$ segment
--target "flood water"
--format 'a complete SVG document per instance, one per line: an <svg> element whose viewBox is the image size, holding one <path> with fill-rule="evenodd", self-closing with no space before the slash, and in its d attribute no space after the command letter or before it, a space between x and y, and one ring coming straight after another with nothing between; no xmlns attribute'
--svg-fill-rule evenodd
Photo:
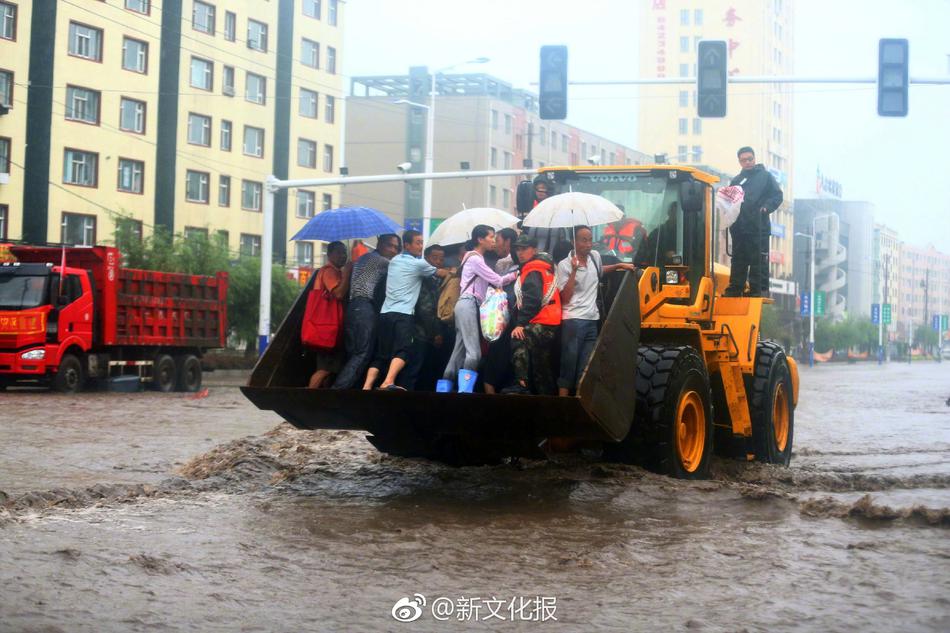
<svg viewBox="0 0 950 633"><path fill-rule="evenodd" d="M0 395L0 631L152 631L639 630L754 631L950 630L950 362L804 368L795 425L795 455L789 469L717 460L712 481L682 483L629 466L603 464L583 457L463 469L379 455L358 433L297 431L244 400L232 379L210 376L208 397L195 399L177 394L83 394L75 396L12 390ZM396 601L426 596L421 616L413 623L400 623L391 614Z"/></svg>

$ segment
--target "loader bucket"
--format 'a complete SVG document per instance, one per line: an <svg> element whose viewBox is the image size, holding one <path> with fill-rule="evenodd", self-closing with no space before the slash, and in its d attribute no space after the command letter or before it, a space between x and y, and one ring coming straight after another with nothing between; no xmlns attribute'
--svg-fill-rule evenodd
<svg viewBox="0 0 950 633"><path fill-rule="evenodd" d="M439 393L422 391L402 392L321 389L313 390L305 388L313 369L300 343L301 322L312 279L296 301L273 338L272 343L258 361L243 392L258 408L273 411L298 428L364 430L372 435L368 438L378 449L398 455L427 457L459 462L484 461L506 456L540 456L539 446L547 437L566 437L581 440L618 441L626 436L633 418L635 402L634 380L639 339L639 300L635 275L625 273L574 397Z"/></svg>

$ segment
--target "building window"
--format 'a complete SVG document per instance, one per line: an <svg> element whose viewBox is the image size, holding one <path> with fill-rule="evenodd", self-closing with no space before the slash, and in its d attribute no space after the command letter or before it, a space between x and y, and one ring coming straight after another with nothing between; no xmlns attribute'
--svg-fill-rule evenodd
<svg viewBox="0 0 950 633"><path fill-rule="evenodd" d="M212 91L213 75L213 63L208 60L196 57L191 57L190 70L190 86L208 91Z"/></svg>
<svg viewBox="0 0 950 633"><path fill-rule="evenodd" d="M504 169L513 169L513 154L509 152L504 152Z"/></svg>
<svg viewBox="0 0 950 633"><path fill-rule="evenodd" d="M143 193L143 184L144 162L130 159L120 158L118 162L118 183L117 187L119 191L139 194Z"/></svg>
<svg viewBox="0 0 950 633"><path fill-rule="evenodd" d="M547 142L547 132L546 128L542 126L539 133L539 142L541 146L545 146Z"/></svg>
<svg viewBox="0 0 950 633"><path fill-rule="evenodd" d="M332 26L337 26L338 6L338 0L329 0L328 9L328 24Z"/></svg>
<svg viewBox="0 0 950 633"><path fill-rule="evenodd" d="M240 254L244 256L259 257L261 250L261 237L258 235L246 234L242 233L240 236Z"/></svg>
<svg viewBox="0 0 950 633"><path fill-rule="evenodd" d="M253 103L264 104L266 100L266 78L262 76L247 72L246 75L246 82L245 99Z"/></svg>
<svg viewBox="0 0 950 633"><path fill-rule="evenodd" d="M230 11L226 11L224 25L224 37L226 41L236 41L236 14Z"/></svg>
<svg viewBox="0 0 950 633"><path fill-rule="evenodd" d="M551 132L550 145L552 149L556 150L557 148L557 134L556 132L552 130Z"/></svg>
<svg viewBox="0 0 950 633"><path fill-rule="evenodd" d="M303 167L316 168L317 155L317 142L305 139L298 139L298 158L297 165Z"/></svg>
<svg viewBox="0 0 950 633"><path fill-rule="evenodd" d="M0 173L9 174L10 172L12 148L12 139L5 137L0 137Z"/></svg>
<svg viewBox="0 0 950 633"><path fill-rule="evenodd" d="M296 216L299 218L309 218L313 217L315 210L315 193L310 191L298 190L296 198Z"/></svg>
<svg viewBox="0 0 950 633"><path fill-rule="evenodd" d="M263 157L264 129L248 126L244 126L243 154L260 158Z"/></svg>
<svg viewBox="0 0 950 633"><path fill-rule="evenodd" d="M261 211L262 183L246 180L242 180L242 194L241 203L242 209L253 211Z"/></svg>
<svg viewBox="0 0 950 633"><path fill-rule="evenodd" d="M494 131L498 129L498 111L491 109L491 127Z"/></svg>
<svg viewBox="0 0 950 633"><path fill-rule="evenodd" d="M122 69L140 73L147 73L148 43L127 37L123 37L123 46Z"/></svg>
<svg viewBox="0 0 950 633"><path fill-rule="evenodd" d="M230 207L231 176L220 175L219 178L218 205L224 207Z"/></svg>
<svg viewBox="0 0 950 633"><path fill-rule="evenodd" d="M694 24L697 26L703 26L703 9L698 8L694 10Z"/></svg>
<svg viewBox="0 0 950 633"><path fill-rule="evenodd" d="M332 145L325 144L324 147L323 166L323 170L328 173L332 173L333 169L333 154L334 150Z"/></svg>
<svg viewBox="0 0 950 633"><path fill-rule="evenodd" d="M97 187L98 178L97 174L98 158L98 154L74 149L66 148L64 158L64 168L63 183L89 187Z"/></svg>
<svg viewBox="0 0 950 633"><path fill-rule="evenodd" d="M684 118L679 118L679 124L678 128L679 134L688 134L688 119Z"/></svg>
<svg viewBox="0 0 950 633"><path fill-rule="evenodd" d="M184 239L188 240L199 239L206 240L208 237L208 228L190 227L185 226L184 231Z"/></svg>
<svg viewBox="0 0 950 633"><path fill-rule="evenodd" d="M332 194L324 193L322 196L322 210L325 211L331 209L333 206L333 201Z"/></svg>
<svg viewBox="0 0 950 633"><path fill-rule="evenodd" d="M188 118L188 143L191 144L210 147L211 143L211 117L199 114L189 113Z"/></svg>
<svg viewBox="0 0 950 633"><path fill-rule="evenodd" d="M298 266L313 266L313 244L310 242L297 242L295 248L296 262Z"/></svg>
<svg viewBox="0 0 950 633"><path fill-rule="evenodd" d="M569 145L568 136L566 135L562 135L561 138L561 147L562 151L567 152L568 150Z"/></svg>
<svg viewBox="0 0 950 633"><path fill-rule="evenodd" d="M511 202L511 191L506 188L502 190L503 196L503 200L502 204L504 209L509 209Z"/></svg>
<svg viewBox="0 0 950 633"><path fill-rule="evenodd" d="M318 93L313 91L302 88L300 88L299 105L299 114L304 117L311 118L317 118L318 114Z"/></svg>
<svg viewBox="0 0 950 633"><path fill-rule="evenodd" d="M150 0L125 0L124 3L125 8L132 11L143 14L148 15L150 14Z"/></svg>
<svg viewBox="0 0 950 633"><path fill-rule="evenodd" d="M321 19L321 0L303 0L303 11L304 15L317 19Z"/></svg>
<svg viewBox="0 0 950 633"><path fill-rule="evenodd" d="M676 155L677 160L686 160L688 156L688 146L684 145L679 145L677 152L677 157Z"/></svg>
<svg viewBox="0 0 950 633"><path fill-rule="evenodd" d="M215 234L215 238L218 243L226 249L228 249L229 245L229 231L225 230L217 230Z"/></svg>
<svg viewBox="0 0 950 633"><path fill-rule="evenodd" d="M96 231L96 217L91 215L78 214L74 213L62 213L61 243L85 246L93 246L95 243Z"/></svg>
<svg viewBox="0 0 950 633"><path fill-rule="evenodd" d="M679 91L679 107L687 107L689 103L689 96L688 91Z"/></svg>
<svg viewBox="0 0 950 633"><path fill-rule="evenodd" d="M13 90L14 86L13 81L14 76L12 72L0 70L0 105L4 105L8 108L12 108L13 98Z"/></svg>
<svg viewBox="0 0 950 633"><path fill-rule="evenodd" d="M684 26L689 26L689 9L682 9L680 12L680 24Z"/></svg>
<svg viewBox="0 0 950 633"><path fill-rule="evenodd" d="M123 96L120 100L120 129L140 134L145 134L145 123L146 103L141 101L130 99Z"/></svg>
<svg viewBox="0 0 950 633"><path fill-rule="evenodd" d="M685 36L680 36L680 52L685 53L689 52L689 37Z"/></svg>
<svg viewBox="0 0 950 633"><path fill-rule="evenodd" d="M680 64L679 67L679 76L682 77L687 77L689 72L689 69L688 64Z"/></svg>
<svg viewBox="0 0 950 633"><path fill-rule="evenodd" d="M490 147L490 165L493 169L497 167L497 149L494 147Z"/></svg>
<svg viewBox="0 0 950 633"><path fill-rule="evenodd" d="M489 205L493 207L497 205L497 188L493 185L489 185Z"/></svg>
<svg viewBox="0 0 950 633"><path fill-rule="evenodd" d="M96 91L91 90L74 86L67 86L66 93L65 118L68 120L78 121L98 125L100 121L100 93Z"/></svg>
<svg viewBox="0 0 950 633"><path fill-rule="evenodd" d="M9 218L9 209L8 205L4 204L0 204L0 239L7 239Z"/></svg>
<svg viewBox="0 0 950 633"><path fill-rule="evenodd" d="M228 120L222 120L220 124L220 149L223 151L231 151L232 145L232 122Z"/></svg>
<svg viewBox="0 0 950 633"><path fill-rule="evenodd" d="M694 145L692 148L692 161L698 163L702 162L702 148L698 145Z"/></svg>
<svg viewBox="0 0 950 633"><path fill-rule="evenodd" d="M331 124L335 123L335 97L326 94L325 99L325 122Z"/></svg>
<svg viewBox="0 0 950 633"><path fill-rule="evenodd" d="M702 133L702 120L699 118L694 118L692 124L693 134L697 134L697 135Z"/></svg>
<svg viewBox="0 0 950 633"><path fill-rule="evenodd" d="M512 134L512 116L508 114L504 114L504 130L506 134Z"/></svg>
<svg viewBox="0 0 950 633"><path fill-rule="evenodd" d="M301 61L304 65L314 68L319 68L319 63L320 43L302 37L301 44L301 51L300 55Z"/></svg>
<svg viewBox="0 0 950 633"><path fill-rule="evenodd" d="M69 41L68 50L69 54L75 56L95 61L102 62L102 30L100 29L74 22L70 22L69 27Z"/></svg>
<svg viewBox="0 0 950 633"><path fill-rule="evenodd" d="M337 59L336 48L327 46L327 62L326 69L328 73L332 74L336 74L336 69Z"/></svg>
<svg viewBox="0 0 950 633"><path fill-rule="evenodd" d="M193 10L192 25L193 29L202 32L213 35L215 32L215 6L197 0L193 4Z"/></svg>
<svg viewBox="0 0 950 633"><path fill-rule="evenodd" d="M235 92L235 71L234 67L228 66L224 66L222 76L222 93L227 96L234 96Z"/></svg>
<svg viewBox="0 0 950 633"><path fill-rule="evenodd" d="M268 25L248 18L247 47L250 49L265 52L268 50Z"/></svg>
<svg viewBox="0 0 950 633"><path fill-rule="evenodd" d="M210 174L206 172L202 172L190 170L186 170L186 189L185 196L187 201L197 203L208 204L209 200L209 190Z"/></svg>
<svg viewBox="0 0 950 633"><path fill-rule="evenodd" d="M0 2L0 38L10 40L16 40L17 6L6 2Z"/></svg>

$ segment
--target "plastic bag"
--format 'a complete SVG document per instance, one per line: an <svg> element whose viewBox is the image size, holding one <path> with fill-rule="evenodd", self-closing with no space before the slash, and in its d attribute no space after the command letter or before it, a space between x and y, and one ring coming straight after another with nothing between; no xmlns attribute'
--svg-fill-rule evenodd
<svg viewBox="0 0 950 633"><path fill-rule="evenodd" d="M716 208L720 217L720 228L728 228L735 222L738 217L744 197L744 192L741 186L728 186L717 189L716 198Z"/></svg>
<svg viewBox="0 0 950 633"><path fill-rule="evenodd" d="M484 300L479 307L479 320L482 333L485 339L490 342L494 342L500 338L506 329L509 319L509 310L507 293L501 289L489 287Z"/></svg>

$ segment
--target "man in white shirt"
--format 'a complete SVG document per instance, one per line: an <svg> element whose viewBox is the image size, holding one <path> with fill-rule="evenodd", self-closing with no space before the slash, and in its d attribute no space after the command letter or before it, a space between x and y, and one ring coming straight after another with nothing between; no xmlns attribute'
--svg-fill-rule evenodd
<svg viewBox="0 0 950 633"><path fill-rule="evenodd" d="M561 352L560 372L558 380L558 395L567 396L574 390L592 352L597 339L600 315L597 300L599 283L603 274L621 270L634 271L634 264L622 263L603 266L599 253L593 250L593 234L590 227L580 226L574 228L575 249L557 265L557 284L561 294L562 309Z"/></svg>

